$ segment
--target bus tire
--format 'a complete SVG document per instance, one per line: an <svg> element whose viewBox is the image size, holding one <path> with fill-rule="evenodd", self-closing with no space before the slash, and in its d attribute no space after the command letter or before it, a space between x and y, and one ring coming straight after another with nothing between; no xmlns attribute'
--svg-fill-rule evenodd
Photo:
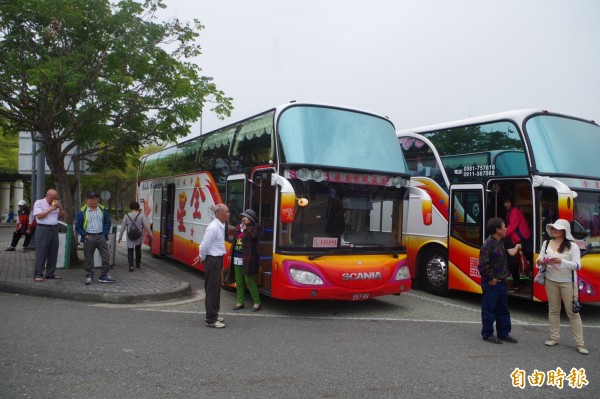
<svg viewBox="0 0 600 399"><path fill-rule="evenodd" d="M445 296L449 294L448 283L448 258L446 250L438 248L431 248L424 253L421 262L420 272L422 285L426 291L435 295L441 296Z"/></svg>
<svg viewBox="0 0 600 399"><path fill-rule="evenodd" d="M231 292L236 292L236 285L235 281L231 281L231 279L228 281L228 275L229 269L222 269L221 274L221 288L226 291Z"/></svg>

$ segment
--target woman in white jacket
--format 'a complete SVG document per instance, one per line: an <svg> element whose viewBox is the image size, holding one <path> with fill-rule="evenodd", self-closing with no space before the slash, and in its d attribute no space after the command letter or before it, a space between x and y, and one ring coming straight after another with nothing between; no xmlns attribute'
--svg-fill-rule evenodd
<svg viewBox="0 0 600 399"><path fill-rule="evenodd" d="M131 212L124 216L119 237L117 242L121 243L125 231L129 232L134 223L141 233L140 237L133 239L128 236L127 241L128 257L129 271L133 273L134 267L134 249L135 251L135 265L137 269L140 269L141 263L141 246L144 240L144 232L145 230L150 238L150 243L152 239L152 232L147 222L146 216L141 211L139 203L134 201L130 203Z"/></svg>
<svg viewBox="0 0 600 399"><path fill-rule="evenodd" d="M577 270L581 269L580 251L572 236L569 222L563 219L559 219L553 224L547 224L546 229L552 239L544 243L536 262L537 266L546 266L545 287L548 299L550 336L544 343L548 346L554 346L559 343L560 335L560 323L561 299L564 304L566 313L569 319L572 331L579 353L587 355L589 352L584 343L582 323L579 313L573 312L572 301L578 300L577 281Z"/></svg>

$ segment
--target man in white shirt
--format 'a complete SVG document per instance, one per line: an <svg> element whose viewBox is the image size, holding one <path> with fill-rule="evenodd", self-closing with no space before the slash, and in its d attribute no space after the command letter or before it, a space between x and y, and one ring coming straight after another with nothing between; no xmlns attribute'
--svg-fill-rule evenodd
<svg viewBox="0 0 600 399"><path fill-rule="evenodd" d="M223 258L226 253L225 242L225 234L226 222L229 220L230 212L227 206L223 204L217 204L214 209L215 219L208 225L201 243L199 257L194 260L194 265L200 261L204 263L205 285L205 306L206 312L205 323L208 327L217 328L224 328L223 318L218 316L220 308L221 278L223 263Z"/></svg>
<svg viewBox="0 0 600 399"><path fill-rule="evenodd" d="M34 278L36 282L44 282L44 267L46 270L46 279L59 279L62 277L55 275L58 253L58 248L59 244L57 224L59 219L64 218L64 210L58 196L58 191L51 189L46 192L45 197L36 201L33 208L33 213L37 221L37 229L38 233L36 237L35 267Z"/></svg>

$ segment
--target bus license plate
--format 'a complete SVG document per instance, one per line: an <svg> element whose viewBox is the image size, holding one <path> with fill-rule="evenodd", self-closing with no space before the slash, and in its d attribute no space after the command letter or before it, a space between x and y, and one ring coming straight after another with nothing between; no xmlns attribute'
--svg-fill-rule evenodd
<svg viewBox="0 0 600 399"><path fill-rule="evenodd" d="M352 301L361 301L368 300L369 298L369 294L367 293L361 293L359 294L353 294L352 299Z"/></svg>

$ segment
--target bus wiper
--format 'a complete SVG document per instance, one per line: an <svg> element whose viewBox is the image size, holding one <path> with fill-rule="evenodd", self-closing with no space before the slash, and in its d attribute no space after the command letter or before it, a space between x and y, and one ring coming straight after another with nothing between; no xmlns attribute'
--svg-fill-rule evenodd
<svg viewBox="0 0 600 399"><path fill-rule="evenodd" d="M372 246L357 246L345 248L336 248L329 251L317 254L310 255L308 258L310 260L314 260L319 258L323 256L337 254L348 254L356 250L373 249L373 248L382 250L386 252L391 252L391 255L395 258L399 257L398 253L391 248L379 245Z"/></svg>
<svg viewBox="0 0 600 399"><path fill-rule="evenodd" d="M350 248L336 248L329 251L308 256L309 261L310 260L314 260L319 258L323 256L337 254L346 254L350 253Z"/></svg>
<svg viewBox="0 0 600 399"><path fill-rule="evenodd" d="M388 251L392 253L393 258L397 258L399 257L398 253L389 247L385 247L385 246L378 245L376 247L387 252Z"/></svg>

